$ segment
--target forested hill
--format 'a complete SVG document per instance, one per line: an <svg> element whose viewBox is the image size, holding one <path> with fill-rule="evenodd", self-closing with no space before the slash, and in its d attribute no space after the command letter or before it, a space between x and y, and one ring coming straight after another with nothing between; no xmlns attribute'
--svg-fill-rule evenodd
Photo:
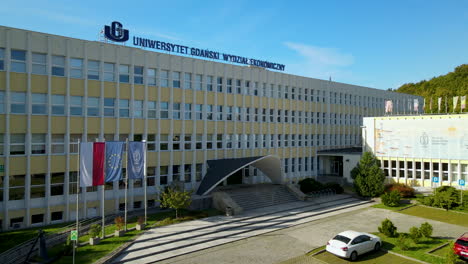
<svg viewBox="0 0 468 264"><path fill-rule="evenodd" d="M445 112L446 99L449 111L453 113L453 96L468 96L468 64L464 64L454 68L456 70L445 75L439 76L426 81L426 80L416 83L409 83L403 85L396 90L398 92L422 96L426 99L426 112L431 112L430 108L430 101L432 96L432 104L433 112L437 112L437 98L442 97L442 112ZM456 111L456 112L460 112L460 99L459 97ZM463 111L466 112L467 108Z"/></svg>

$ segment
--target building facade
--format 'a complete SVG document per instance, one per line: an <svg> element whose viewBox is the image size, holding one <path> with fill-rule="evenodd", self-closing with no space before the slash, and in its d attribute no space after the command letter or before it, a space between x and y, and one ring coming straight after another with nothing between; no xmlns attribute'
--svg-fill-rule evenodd
<svg viewBox="0 0 468 264"><path fill-rule="evenodd" d="M316 175L320 168L316 158L316 150L347 147L361 144L362 117L384 115L384 99L423 100L419 97L364 87L285 74L256 67L240 66L149 51L138 48L53 35L0 26L0 165L4 166L0 173L0 221L3 229L70 221L76 218L75 205L77 186L78 140L89 141L147 140L147 185L149 206L154 206L160 188L176 180L183 181L187 189L196 189L206 170L206 161L214 159L274 155L281 157L285 182L290 182ZM118 212L123 206L125 184L121 181L97 187L80 188L80 218L98 215L102 206L110 213ZM129 208L143 208L143 183L136 179L129 184ZM257 183L267 181L261 172L249 168L244 173L244 182ZM105 188L105 200L101 201L101 188Z"/></svg>
<svg viewBox="0 0 468 264"><path fill-rule="evenodd" d="M372 151L381 162L382 169L389 180L404 183L413 187L435 188L442 185L453 186L457 188L463 188L463 184L468 180L468 114L452 114L449 115L390 116L384 117L372 117L364 118L364 129L365 147L368 151Z"/></svg>

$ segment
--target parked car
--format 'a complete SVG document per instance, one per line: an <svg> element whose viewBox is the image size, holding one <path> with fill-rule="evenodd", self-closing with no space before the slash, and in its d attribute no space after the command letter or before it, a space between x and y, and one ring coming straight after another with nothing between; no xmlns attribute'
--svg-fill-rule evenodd
<svg viewBox="0 0 468 264"><path fill-rule="evenodd" d="M454 242L454 247L453 249L455 253L456 254L463 258L468 260L468 232L466 233L465 233L457 239L455 243Z"/></svg>
<svg viewBox="0 0 468 264"><path fill-rule="evenodd" d="M380 250L382 244L381 239L377 236L367 233L348 230L338 234L332 239L327 242L326 251L327 251L337 256L350 259L351 261L355 261L358 257L358 256L374 250L375 251Z"/></svg>

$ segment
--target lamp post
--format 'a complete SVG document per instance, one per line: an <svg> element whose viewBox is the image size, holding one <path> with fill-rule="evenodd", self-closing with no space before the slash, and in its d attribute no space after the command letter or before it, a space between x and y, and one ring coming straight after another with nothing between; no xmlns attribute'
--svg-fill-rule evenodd
<svg viewBox="0 0 468 264"><path fill-rule="evenodd" d="M364 155L364 153L367 149L367 132L366 128L368 127L364 126L360 126L360 127L363 131L364 136L364 140L362 144L362 152Z"/></svg>

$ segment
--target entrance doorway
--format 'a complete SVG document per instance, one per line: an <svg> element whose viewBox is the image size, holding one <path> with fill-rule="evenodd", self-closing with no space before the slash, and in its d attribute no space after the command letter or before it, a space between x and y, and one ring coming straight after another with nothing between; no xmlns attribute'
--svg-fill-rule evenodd
<svg viewBox="0 0 468 264"><path fill-rule="evenodd" d="M227 185L243 184L241 183L243 183L242 178L243 180L243 169L241 169L233 174L227 178Z"/></svg>

